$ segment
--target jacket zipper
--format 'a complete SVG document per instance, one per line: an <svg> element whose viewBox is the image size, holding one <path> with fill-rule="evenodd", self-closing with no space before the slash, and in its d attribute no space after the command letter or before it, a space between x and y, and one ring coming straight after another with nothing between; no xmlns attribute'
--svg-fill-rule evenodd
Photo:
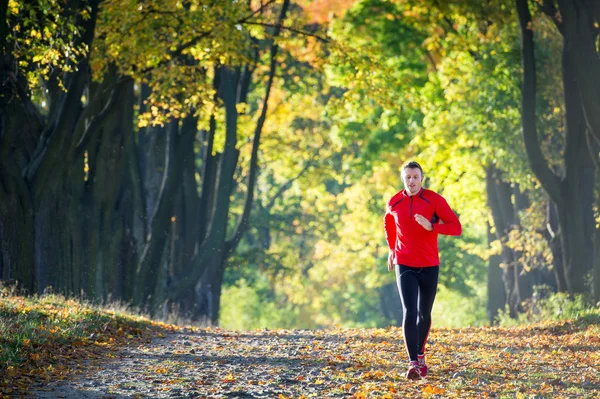
<svg viewBox="0 0 600 399"><path fill-rule="evenodd" d="M410 196L410 217L414 216L413 215L413 196Z"/></svg>

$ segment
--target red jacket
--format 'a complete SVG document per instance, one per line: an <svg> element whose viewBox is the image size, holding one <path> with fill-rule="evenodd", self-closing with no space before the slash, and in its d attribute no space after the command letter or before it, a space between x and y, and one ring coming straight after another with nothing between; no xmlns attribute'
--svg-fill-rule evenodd
<svg viewBox="0 0 600 399"><path fill-rule="evenodd" d="M386 237L389 249L394 252L394 263L414 267L430 267L439 265L438 243L437 238L439 234L459 236L462 232L462 227L460 221L442 196L430 190L422 188L420 192L412 196L407 195L405 189L397 193L388 201L384 222ZM414 219L414 214L420 214L432 222L433 230L429 232ZM444 224L439 223L440 219Z"/></svg>

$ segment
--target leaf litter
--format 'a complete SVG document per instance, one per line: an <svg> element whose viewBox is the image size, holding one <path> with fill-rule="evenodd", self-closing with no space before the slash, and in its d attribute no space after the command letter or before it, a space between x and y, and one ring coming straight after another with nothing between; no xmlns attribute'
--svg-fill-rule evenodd
<svg viewBox="0 0 600 399"><path fill-rule="evenodd" d="M304 398L548 398L600 398L600 338L600 324L596 323L566 322L550 322L515 328L478 327L458 329L432 329L427 354L430 375L419 381L407 381L404 376L407 364L401 328L367 329L228 331L217 328L171 328L143 342L109 351L83 367L71 369L67 379L32 383L28 397L43 398Z"/></svg>

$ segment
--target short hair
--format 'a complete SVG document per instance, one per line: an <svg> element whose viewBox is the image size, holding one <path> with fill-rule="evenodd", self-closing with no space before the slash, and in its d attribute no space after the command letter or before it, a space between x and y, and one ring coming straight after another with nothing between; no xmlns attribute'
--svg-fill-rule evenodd
<svg viewBox="0 0 600 399"><path fill-rule="evenodd" d="M421 171L421 175L424 176L424 174L422 168L418 162L414 161L409 161L403 165L401 171L405 171L404 170L409 168L412 169L418 169Z"/></svg>

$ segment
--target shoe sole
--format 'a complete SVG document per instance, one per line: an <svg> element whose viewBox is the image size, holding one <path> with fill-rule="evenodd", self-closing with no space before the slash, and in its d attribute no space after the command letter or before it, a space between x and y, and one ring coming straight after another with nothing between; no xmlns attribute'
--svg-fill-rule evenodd
<svg viewBox="0 0 600 399"><path fill-rule="evenodd" d="M417 380L421 379L421 376L418 370L414 369L412 369L407 372L407 379L412 380Z"/></svg>

